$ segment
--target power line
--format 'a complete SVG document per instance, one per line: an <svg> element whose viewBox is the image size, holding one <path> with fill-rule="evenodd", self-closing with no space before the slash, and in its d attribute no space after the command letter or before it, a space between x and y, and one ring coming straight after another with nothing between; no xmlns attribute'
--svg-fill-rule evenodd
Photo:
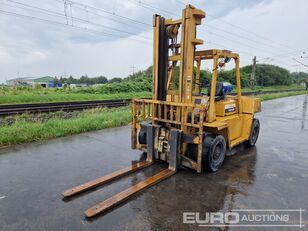
<svg viewBox="0 0 308 231"><path fill-rule="evenodd" d="M217 36L218 37L220 37L232 42L237 43L239 45L248 47L255 50L259 50L262 51L266 53L275 54L269 51L258 48L256 48L248 44L234 40L235 39L231 39L223 35L210 31L209 33L210 33ZM202 31L206 33L206 31L204 30L201 29L203 28L200 28L201 30Z"/></svg>
<svg viewBox="0 0 308 231"><path fill-rule="evenodd" d="M279 57L276 59L284 58L286 54L287 55L294 54L299 52L299 51L295 51L293 52L281 53L277 55L264 58L264 59L268 59L274 57ZM300 51L302 51L308 50L308 48L305 48Z"/></svg>
<svg viewBox="0 0 308 231"><path fill-rule="evenodd" d="M78 5L82 7L95 10L106 13L107 14L120 18L124 20L129 20L129 21L144 25L151 26L153 25L149 24L148 23L133 19L132 18L121 15L114 12L109 11L105 9L99 8L89 5L70 0L69 2L75 5ZM61 0L54 0L58 2L64 2Z"/></svg>
<svg viewBox="0 0 308 231"><path fill-rule="evenodd" d="M26 15L20 14L13 12L6 11L0 10L0 13L7 15L14 16L22 18L33 19L31 20L36 20L49 23L58 25L62 25L74 28L90 31L86 28L76 26L72 26L65 23L57 22L59 21L54 21L46 19L44 19L37 17ZM114 37L114 35L103 32L101 32L99 33L105 36Z"/></svg>
<svg viewBox="0 0 308 231"><path fill-rule="evenodd" d="M80 18L74 17L75 20L81 22L94 25L97 26L109 29L110 30L116 31L118 32L127 34L143 38L149 40L149 38L143 36L137 35L131 32L123 30L109 26L104 25L88 21ZM16 4L22 5L26 7L35 9L42 11L44 11L44 14L48 14L46 12L53 14L52 16L56 16L55 15L65 18L68 25L68 19L67 14L63 15L60 13L45 9L31 5L22 3L15 1L11 0L7 0L7 1L12 2ZM27 10L27 9L16 6L12 6L10 7L15 7ZM29 9L31 10L33 9Z"/></svg>
<svg viewBox="0 0 308 231"><path fill-rule="evenodd" d="M134 1L135 5L137 3L144 8L148 9L162 12L173 15L177 17L178 17L178 15L170 11L169 11L162 9L159 8L151 5L140 0L128 0L130 1Z"/></svg>
<svg viewBox="0 0 308 231"><path fill-rule="evenodd" d="M263 44L263 46L271 47L275 49L279 48L278 47L271 44L269 44L262 42L252 39L249 37L244 36L237 34L239 33L234 33L230 31L225 30L220 28L215 27L207 24L206 27L212 28L212 29L221 31L229 35L233 35L235 37L244 39L249 40L249 41L260 45L261 44Z"/></svg>
<svg viewBox="0 0 308 231"><path fill-rule="evenodd" d="M157 7L155 7L140 0L129 0L135 2L136 6L137 5L147 9L152 9L167 13L168 14L173 15L177 17L179 17L178 15L173 13L173 12L161 9ZM220 19L217 17L212 15L206 14L211 17L215 17L215 18L228 24L234 26L243 30L247 33L253 34L258 37L262 38L263 40L267 40L272 42L276 44L280 44L276 41L272 40L259 35L253 32L251 32L246 29L236 25ZM252 49L261 51L261 49L250 46L251 45L244 44L226 37L214 32L209 32L215 35L222 37L226 39L227 40L235 42L237 44L243 45L252 48ZM238 38L239 37L260 44L261 42L256 41L251 39L247 37L242 36L238 34L236 34ZM271 44L269 44L262 42L262 44L272 47L276 49L278 48ZM183 2L177 0L180 4L186 5L188 5ZM274 54L273 53L268 51L269 50L263 50L263 52L270 53ZM287 47L286 45L282 44L279 45L283 47L283 48ZM224 31L226 32L227 31L219 28L216 28L218 30ZM266 57L258 56L264 59L266 59ZM215 28L213 26L206 25L209 27ZM200 27L201 31L207 32L201 28ZM296 52L300 51L300 49L296 49L296 50ZM210 43L214 44L216 43L211 42L207 42ZM295 50L295 49L291 48L289 49L294 50ZM286 64L284 65L288 65L290 64ZM226 33L230 34L229 32ZM136 3L140 3L138 4L136 4ZM249 54L246 52L245 52L245 53Z"/></svg>
<svg viewBox="0 0 308 231"><path fill-rule="evenodd" d="M153 7L153 6L149 4L145 4L145 3L139 0L129 0L135 3L136 5L140 5L139 6L144 8L156 10L167 13L168 14L172 15L176 17L178 17L180 16L172 12L155 7ZM218 34L214 32L210 32L215 35L219 35L221 37L223 37L228 40L231 41L238 43L239 42L225 37ZM241 43L240 45L243 45L253 49L257 49L254 47L250 46L246 44ZM206 32L202 27L201 29L200 27L201 31ZM252 55L251 53L250 55Z"/></svg>
<svg viewBox="0 0 308 231"><path fill-rule="evenodd" d="M69 4L70 6L70 10L72 23L73 25L73 18L74 20L72 9L73 8L72 6L74 3L74 7L78 9L86 11L88 14L89 12L95 15L103 17L116 22L119 23L130 26L134 26L137 24L134 24L130 23L130 24L114 18L106 17L106 15L99 14L95 12L91 11L89 11L89 7L93 8L93 7L86 5L81 4L85 7L81 7L77 5L81 5L79 3L66 0L62 0L57 0L55 1L63 3L63 1L64 1L64 6L65 5ZM51 11L47 9L43 9L32 5L30 5L12 0L5 0L16 4L17 4L38 9L57 14L63 16L61 13ZM118 15L114 13L108 12L110 14L114 17L114 16L118 16ZM128 17L125 17L125 19L128 19ZM144 23L142 22L138 22L142 24ZM105 10L104 12L106 13ZM129 19L132 20L134 19Z"/></svg>
<svg viewBox="0 0 308 231"><path fill-rule="evenodd" d="M308 67L308 65L305 64L301 62L294 58L293 59L293 60L302 65L306 67Z"/></svg>
<svg viewBox="0 0 308 231"><path fill-rule="evenodd" d="M224 23L225 24L227 24L237 28L247 33L251 34L260 38L264 40L266 40L272 42L272 43L280 45L280 47L286 48L287 47L291 50L298 50L300 49L296 49L289 47L290 46L278 42L273 40L260 35L254 32L242 27L235 24L229 22L218 17L207 13L207 16L209 16ZM182 1L177 0L175 1L181 4L186 5L188 5L183 1Z"/></svg>
<svg viewBox="0 0 308 231"><path fill-rule="evenodd" d="M260 35L254 32L248 30L240 26L236 25L224 20L210 14L206 14L209 16L226 24L228 24L232 26L240 29L241 30L258 37L264 40L266 40L272 42L272 43L280 45L280 47L286 48L286 47L290 50L299 50L297 49L292 48L287 45L283 44L273 40Z"/></svg>
<svg viewBox="0 0 308 231"><path fill-rule="evenodd" d="M149 4L145 3L141 1L137 1L135 0L134 3L138 3L141 7L149 9L152 11L152 10L159 11L174 15L175 16L179 16L173 13L173 12L161 9L157 7L155 7ZM241 43L241 45L244 45L250 48L254 49L256 48L249 45ZM223 37L223 36L220 35L214 32L211 33L214 34L218 36ZM224 38L226 38L228 40L232 41L237 42L237 41L229 39L228 38L224 37ZM100 8L96 8L96 7L94 8L98 10ZM71 1L74 3L77 3L75 2ZM89 5L85 5L83 6L87 6ZM132 1L134 0L129 0ZM267 52L269 51L264 51ZM104 9L103 11L105 11Z"/></svg>
<svg viewBox="0 0 308 231"><path fill-rule="evenodd" d="M68 25L68 24L50 20L32 16L20 14L13 12L6 11L0 10L0 13L7 15L13 16L21 18L28 19L45 22L45 23L49 23L59 25L66 26L72 28L89 32L93 34L97 34L108 37L113 37L126 38L124 37L120 37L116 35L92 29L81 27L74 25ZM136 40L139 42L146 42L144 41ZM136 39L130 38L128 39L132 39L134 40Z"/></svg>
<svg viewBox="0 0 308 231"><path fill-rule="evenodd" d="M91 11L86 8L75 5L74 7L81 10L86 11L86 12L88 16L88 13L90 13L96 16L97 16L108 19L109 20L116 22L120 24L122 24L130 27L134 27L138 29L142 29L146 27L147 28L149 28L149 26L140 24L132 23L126 22L128 21L123 21L113 18L114 15L107 17L106 15L103 15L94 11Z"/></svg>

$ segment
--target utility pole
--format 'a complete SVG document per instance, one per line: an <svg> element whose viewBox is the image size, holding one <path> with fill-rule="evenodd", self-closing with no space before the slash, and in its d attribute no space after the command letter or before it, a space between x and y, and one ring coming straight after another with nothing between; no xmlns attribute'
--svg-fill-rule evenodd
<svg viewBox="0 0 308 231"><path fill-rule="evenodd" d="M256 57L255 55L252 61L253 61L252 69L251 78L251 88L254 89L255 87L256 79L255 72L256 68L256 64L257 60L256 61Z"/></svg>
<svg viewBox="0 0 308 231"><path fill-rule="evenodd" d="M133 75L135 74L135 69L136 67L134 65L132 66L131 67Z"/></svg>

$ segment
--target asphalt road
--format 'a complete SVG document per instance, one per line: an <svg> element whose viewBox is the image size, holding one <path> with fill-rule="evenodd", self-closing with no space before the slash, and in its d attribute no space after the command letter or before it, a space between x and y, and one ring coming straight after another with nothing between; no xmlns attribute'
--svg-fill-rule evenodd
<svg viewBox="0 0 308 231"><path fill-rule="evenodd" d="M307 95L262 102L262 112L255 116L260 119L261 131L256 147L252 148L240 147L236 154L227 158L221 170L216 173L205 173L199 174L187 169L182 169L177 174L150 188L104 215L91 220L84 219L83 211L97 203L166 167L162 164L158 164L108 185L69 201L62 201L61 192L71 187L106 174L123 167L127 166L143 157L140 152L130 150L130 127L124 127L104 130L63 138L0 149L0 230L149 230L300 230L298 227L257 227L221 227L217 228L199 227L195 224L183 224L183 212L224 212L239 209L307 209L302 214L302 224L306 225L302 230L307 230L308 224L308 122Z"/></svg>

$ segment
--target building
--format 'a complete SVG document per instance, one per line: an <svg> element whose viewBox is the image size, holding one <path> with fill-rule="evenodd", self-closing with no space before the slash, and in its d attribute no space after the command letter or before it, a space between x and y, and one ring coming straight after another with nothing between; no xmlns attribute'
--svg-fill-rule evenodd
<svg viewBox="0 0 308 231"><path fill-rule="evenodd" d="M85 83L75 83L74 84L70 84L68 85L72 88L84 87L87 87L89 85Z"/></svg>
<svg viewBox="0 0 308 231"><path fill-rule="evenodd" d="M58 87L62 87L62 84L59 84L55 85L54 80L54 78L49 76L47 76L43 77L36 78L30 77L23 77L7 80L6 82L8 86L40 86L44 88L51 88Z"/></svg>

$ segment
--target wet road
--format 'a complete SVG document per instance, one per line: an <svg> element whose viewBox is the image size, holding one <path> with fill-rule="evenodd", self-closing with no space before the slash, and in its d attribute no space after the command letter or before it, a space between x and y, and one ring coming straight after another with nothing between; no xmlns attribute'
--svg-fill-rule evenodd
<svg viewBox="0 0 308 231"><path fill-rule="evenodd" d="M141 152L130 150L130 132L129 127L110 129L42 142L17 146L0 150L0 230L166 230L209 230L208 226L200 228L194 224L183 224L183 211L203 212L231 211L235 209L308 209L308 122L307 95L269 101L262 104L262 112L257 115L261 123L261 133L255 148L239 149L238 153L227 158L221 170L216 173L205 173L199 174L187 169L182 170L174 176L152 187L110 212L93 220L85 220L83 211L106 198L151 175L166 167L160 164L151 167L70 201L62 201L60 193L68 188L109 173L139 160L142 156ZM255 228L221 227L210 230L300 230L299 228ZM306 210L302 219L306 227L301 230L307 230L308 218Z"/></svg>

